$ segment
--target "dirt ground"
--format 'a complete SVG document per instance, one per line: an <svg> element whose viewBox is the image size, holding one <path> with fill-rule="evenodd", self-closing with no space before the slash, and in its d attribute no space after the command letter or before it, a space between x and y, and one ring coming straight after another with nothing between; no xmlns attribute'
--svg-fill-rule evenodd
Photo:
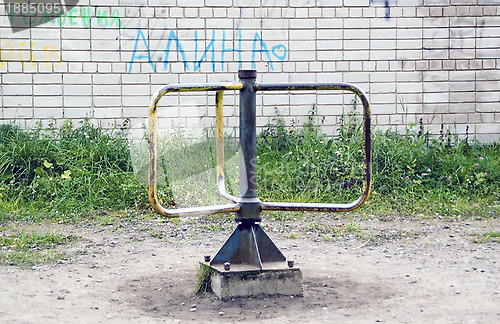
<svg viewBox="0 0 500 324"><path fill-rule="evenodd" d="M197 267L204 255L214 255L229 236L236 224L225 222L211 223L203 219L190 219L172 223L152 220L116 221L105 224L80 225L76 226L54 225L61 233L75 235L83 239L62 247L67 259L52 264L23 269L12 266L0 266L0 322L5 323L253 323L341 323L500 323L500 259L498 238L482 241L483 233L500 231L500 219L453 221L430 219L409 220L402 218L384 219L349 216L308 216L295 222L281 222L264 218L262 226L288 259L293 259L303 274L303 297L282 296L276 297L244 298L221 301L213 295L198 295L194 293Z"/></svg>

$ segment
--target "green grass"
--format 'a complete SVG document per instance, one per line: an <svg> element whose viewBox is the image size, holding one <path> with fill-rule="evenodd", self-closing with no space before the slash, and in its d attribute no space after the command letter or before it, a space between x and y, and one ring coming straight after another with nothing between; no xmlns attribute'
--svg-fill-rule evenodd
<svg viewBox="0 0 500 324"><path fill-rule="evenodd" d="M203 294L207 293L212 292L212 283L211 278L213 271L209 266L204 264L200 264L197 270L197 274L196 275L197 281L195 289L195 293L199 294Z"/></svg>
<svg viewBox="0 0 500 324"><path fill-rule="evenodd" d="M73 222L91 218L99 220L98 212L104 210L144 212L149 209L145 184L136 178L145 178L147 163L147 150L132 151L121 129L104 130L83 119L78 126L67 122L63 126L25 130L13 125L0 125L0 223L11 221L38 221L49 219L65 222ZM373 130L373 180L372 193L366 205L359 212L369 214L399 215L453 219L460 217L497 217L500 213L500 147L498 143L483 144L467 138L460 138L451 132L443 130L440 136L430 136L422 123L408 126L405 133ZM257 136L257 171L259 197L268 201L327 202L343 203L352 201L360 195L362 184L362 123L359 115L354 112L340 117L335 136L324 134L320 120L312 109L309 122L302 126L288 125L278 116ZM216 194L215 171L215 147L212 130L208 130L203 138L194 141L186 133L178 132L159 139L159 197L165 205L185 206L214 204L222 201ZM237 196L238 145L234 138L226 137L226 152L227 190ZM286 221L293 217L271 213L271 217Z"/></svg>
<svg viewBox="0 0 500 324"><path fill-rule="evenodd" d="M374 131L372 147L373 157L372 171L373 177L372 193L367 204L361 211L374 214L424 215L428 217L442 216L451 217L498 217L500 213L500 147L498 143L483 144L467 138L462 139L448 131L436 137L430 136L421 122L417 125L409 125L405 134L393 131ZM302 127L287 126L279 116L258 135L258 173L259 195L267 200L327 202L349 202L360 196L362 185L362 122L358 114L352 113L341 118L335 138L329 137L321 131L321 123L317 122L312 112L309 122Z"/></svg>
<svg viewBox="0 0 500 324"><path fill-rule="evenodd" d="M63 254L57 250L57 246L73 241L76 237L68 236L64 236L56 232L30 233L19 232L11 235L6 235L2 234L0 237L0 264L14 265L19 266L24 268L43 263L48 263L53 262L62 258Z"/></svg>
<svg viewBox="0 0 500 324"><path fill-rule="evenodd" d="M473 240L474 243L495 242L500 242L500 232L488 232L480 235L477 235Z"/></svg>
<svg viewBox="0 0 500 324"><path fill-rule="evenodd" d="M106 131L84 120L75 128L69 121L59 128L51 127L47 129L36 128L31 130L24 130L14 125L0 125L0 206L3 207L0 213L0 221L13 220L37 220L45 218L66 219L71 220L89 211L104 209L122 209L139 206L146 206L147 200L144 194L144 187L135 180L131 165L128 144L121 132L116 130Z"/></svg>
<svg viewBox="0 0 500 324"><path fill-rule="evenodd" d="M63 223L72 223L91 220L98 225L136 219L140 215L151 217L144 178L147 173L147 150L143 147L130 146L121 129L104 130L83 119L78 126L67 122L62 126L24 130L14 125L0 125L0 225L49 221ZM408 125L405 133L373 130L373 181L372 192L367 204L356 212L382 219L391 219L392 214L416 218L441 218L447 220L462 218L497 218L500 214L500 145L496 143L483 144L468 138L460 138L449 131L442 131L440 136L430 136L423 124ZM309 121L304 126L288 125L278 116L257 136L257 178L260 198L269 201L330 202L344 203L352 201L360 195L362 186L362 126L359 114L351 113L341 117L335 136L325 134L313 108ZM159 197L164 205L182 206L215 204L222 201L217 195L215 176L215 148L213 130L207 130L204 137L196 140L179 131L159 139ZM12 235L4 226L0 231L0 263L25 267L55 261L64 257L57 247L75 239L55 232L36 233L19 231ZM360 227L354 222L339 226L326 226L303 213L268 212L267 216L280 222L305 221L304 233L321 233L325 240L348 235L361 236ZM225 143L227 191L238 196L238 145L236 139L227 136ZM225 230L232 225L232 215L221 214L188 219L211 231ZM490 232L475 236L474 242L498 242L499 232ZM208 274L200 269L198 291L209 290ZM150 236L162 239L162 233L151 231ZM174 225L181 226L178 220L173 220ZM298 233L290 233L292 239Z"/></svg>

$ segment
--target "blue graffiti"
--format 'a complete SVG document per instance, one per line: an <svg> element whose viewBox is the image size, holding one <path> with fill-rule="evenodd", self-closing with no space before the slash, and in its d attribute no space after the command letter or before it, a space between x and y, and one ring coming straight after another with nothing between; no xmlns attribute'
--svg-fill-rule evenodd
<svg viewBox="0 0 500 324"><path fill-rule="evenodd" d="M370 0L370 2L384 2L384 6L386 10L385 11L385 17L386 19L390 19L390 7L389 0Z"/></svg>
<svg viewBox="0 0 500 324"><path fill-rule="evenodd" d="M130 73L132 69L132 62L136 59L147 59L149 64L152 66L154 72L156 73L156 69L154 64L151 59L151 54L149 49L148 44L143 33L141 29L139 29L137 37L135 43L134 50L132 55L131 64L130 64L128 73ZM136 55L139 41L139 39L141 39L146 48L147 52L147 55Z"/></svg>
<svg viewBox="0 0 500 324"><path fill-rule="evenodd" d="M226 40L225 34L226 30L223 30L222 48L221 53L221 68L223 71L224 67L224 56L225 52L237 52L238 54L239 68L238 68L240 71L241 67L242 54L241 45L241 39L242 37L241 30L238 31L239 38L238 41L238 49L230 48L226 48L225 45L225 38Z"/></svg>
<svg viewBox="0 0 500 324"><path fill-rule="evenodd" d="M226 30L222 30L222 38L218 47L219 42L216 37L216 30L211 30L211 38L207 39L208 44L199 50L199 43L204 43L204 41L198 39L198 30L194 30L194 43L195 47L193 60L189 60L183 47L175 31L171 30L166 41L166 46L164 52L163 67L166 72L170 63L169 58L171 52L176 51L180 57L183 63L185 71L191 71L190 64L192 64L192 71L198 71L203 62L211 62L212 71L215 72L216 68L216 63L220 63L221 70L224 71L225 57L225 53L236 52L240 70L242 63L242 57L245 52L242 48L242 33L240 29L238 32L237 48L232 48L226 47ZM255 67L256 53L264 53L271 70L274 70L273 62L278 61L285 61L287 54L287 49L284 44L279 44L269 47L258 32L256 32L253 39L251 54L251 59L252 69ZM129 65L128 73L132 72L133 63L148 62L155 74L157 72L155 63L152 57L149 44L145 37L144 33L139 29L136 36L134 48ZM159 57L158 61L163 60ZM218 58L215 57L218 53Z"/></svg>
<svg viewBox="0 0 500 324"><path fill-rule="evenodd" d="M254 69L255 55L258 52L262 52L266 54L272 71L273 70L274 70L272 63L272 59L269 51L266 44L262 39L258 33L256 31L254 38L252 52L252 70ZM260 41L260 49L257 49L257 41Z"/></svg>
<svg viewBox="0 0 500 324"><path fill-rule="evenodd" d="M215 41L215 30L212 30L212 38L208 45L206 47L204 51L202 56L199 61L197 60L198 48L198 43L197 30L195 30L195 52L194 67L194 71L198 70L201 64L205 59L207 53L210 48L211 48L212 52L212 58L211 63L212 61L212 69L215 73L215 45L214 47Z"/></svg>
<svg viewBox="0 0 500 324"><path fill-rule="evenodd" d="M186 60L186 56L181 44L174 31L172 30L169 35L167 45L165 50L164 69L167 70L168 68L168 63L169 63L168 59L170 51L170 48L172 40L174 40L176 45L177 52L181 54L184 64L185 70L189 71L189 67ZM133 56L130 62L130 68L131 69L133 62ZM137 46L134 47L134 54L137 49ZM136 44L137 45L137 41Z"/></svg>

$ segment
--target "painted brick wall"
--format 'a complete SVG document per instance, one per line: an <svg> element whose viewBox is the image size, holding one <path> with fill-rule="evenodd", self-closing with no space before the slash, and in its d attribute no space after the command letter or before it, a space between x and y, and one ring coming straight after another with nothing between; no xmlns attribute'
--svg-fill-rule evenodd
<svg viewBox="0 0 500 324"><path fill-rule="evenodd" d="M487 141L499 139L500 132L500 0L81 0L61 17L13 32L7 5L0 7L0 123L15 121L26 127L40 121L45 125L55 118L59 124L68 119L76 121L87 117L107 127L122 124L126 118L138 133L142 132L150 97L156 89L168 83L214 82L237 79L237 69L258 69L260 82L351 82L361 87L371 97L373 118L378 127L404 129L408 123L416 123L421 119L437 135L441 129L452 129L463 135L467 132ZM351 94L317 92L283 93L258 96L258 125L263 126L279 113L289 122L304 123L314 104L319 115L324 116L325 129L333 133L340 115L353 109ZM160 128L188 127L199 134L203 128L213 124L214 98L203 93L192 93L188 95L171 95L161 101ZM225 98L226 125L233 126L237 123L237 98L230 92Z"/></svg>

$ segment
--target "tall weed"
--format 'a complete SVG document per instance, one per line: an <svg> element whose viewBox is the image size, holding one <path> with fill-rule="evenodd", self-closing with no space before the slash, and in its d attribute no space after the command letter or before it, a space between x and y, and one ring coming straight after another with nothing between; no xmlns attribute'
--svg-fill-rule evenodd
<svg viewBox="0 0 500 324"><path fill-rule="evenodd" d="M418 124L408 126L405 134L395 131L374 131L372 146L373 158L372 170L373 178L372 195L367 210L377 213L383 210L388 213L467 214L477 213L498 216L500 209L498 205L500 198L500 147L498 143L484 144L468 138L461 139L450 131L442 132L439 137L433 137L425 129L421 120ZM359 115L353 112L340 117L336 135L331 138L321 131L321 123L310 121L302 127L287 126L279 116L258 135L258 171L260 195L268 200L333 202L351 200L360 195L362 179L362 121ZM468 205L463 203L464 196L482 203Z"/></svg>
<svg viewBox="0 0 500 324"><path fill-rule="evenodd" d="M27 206L46 211L64 213L87 211L92 209L125 208L139 204L145 205L144 188L134 180L127 142L120 131L106 131L92 124L84 119L76 129L69 121L59 128L51 127L45 131L39 126L31 130L23 130L14 125L0 125L0 152L1 156L0 171L0 199L9 204L13 210Z"/></svg>

